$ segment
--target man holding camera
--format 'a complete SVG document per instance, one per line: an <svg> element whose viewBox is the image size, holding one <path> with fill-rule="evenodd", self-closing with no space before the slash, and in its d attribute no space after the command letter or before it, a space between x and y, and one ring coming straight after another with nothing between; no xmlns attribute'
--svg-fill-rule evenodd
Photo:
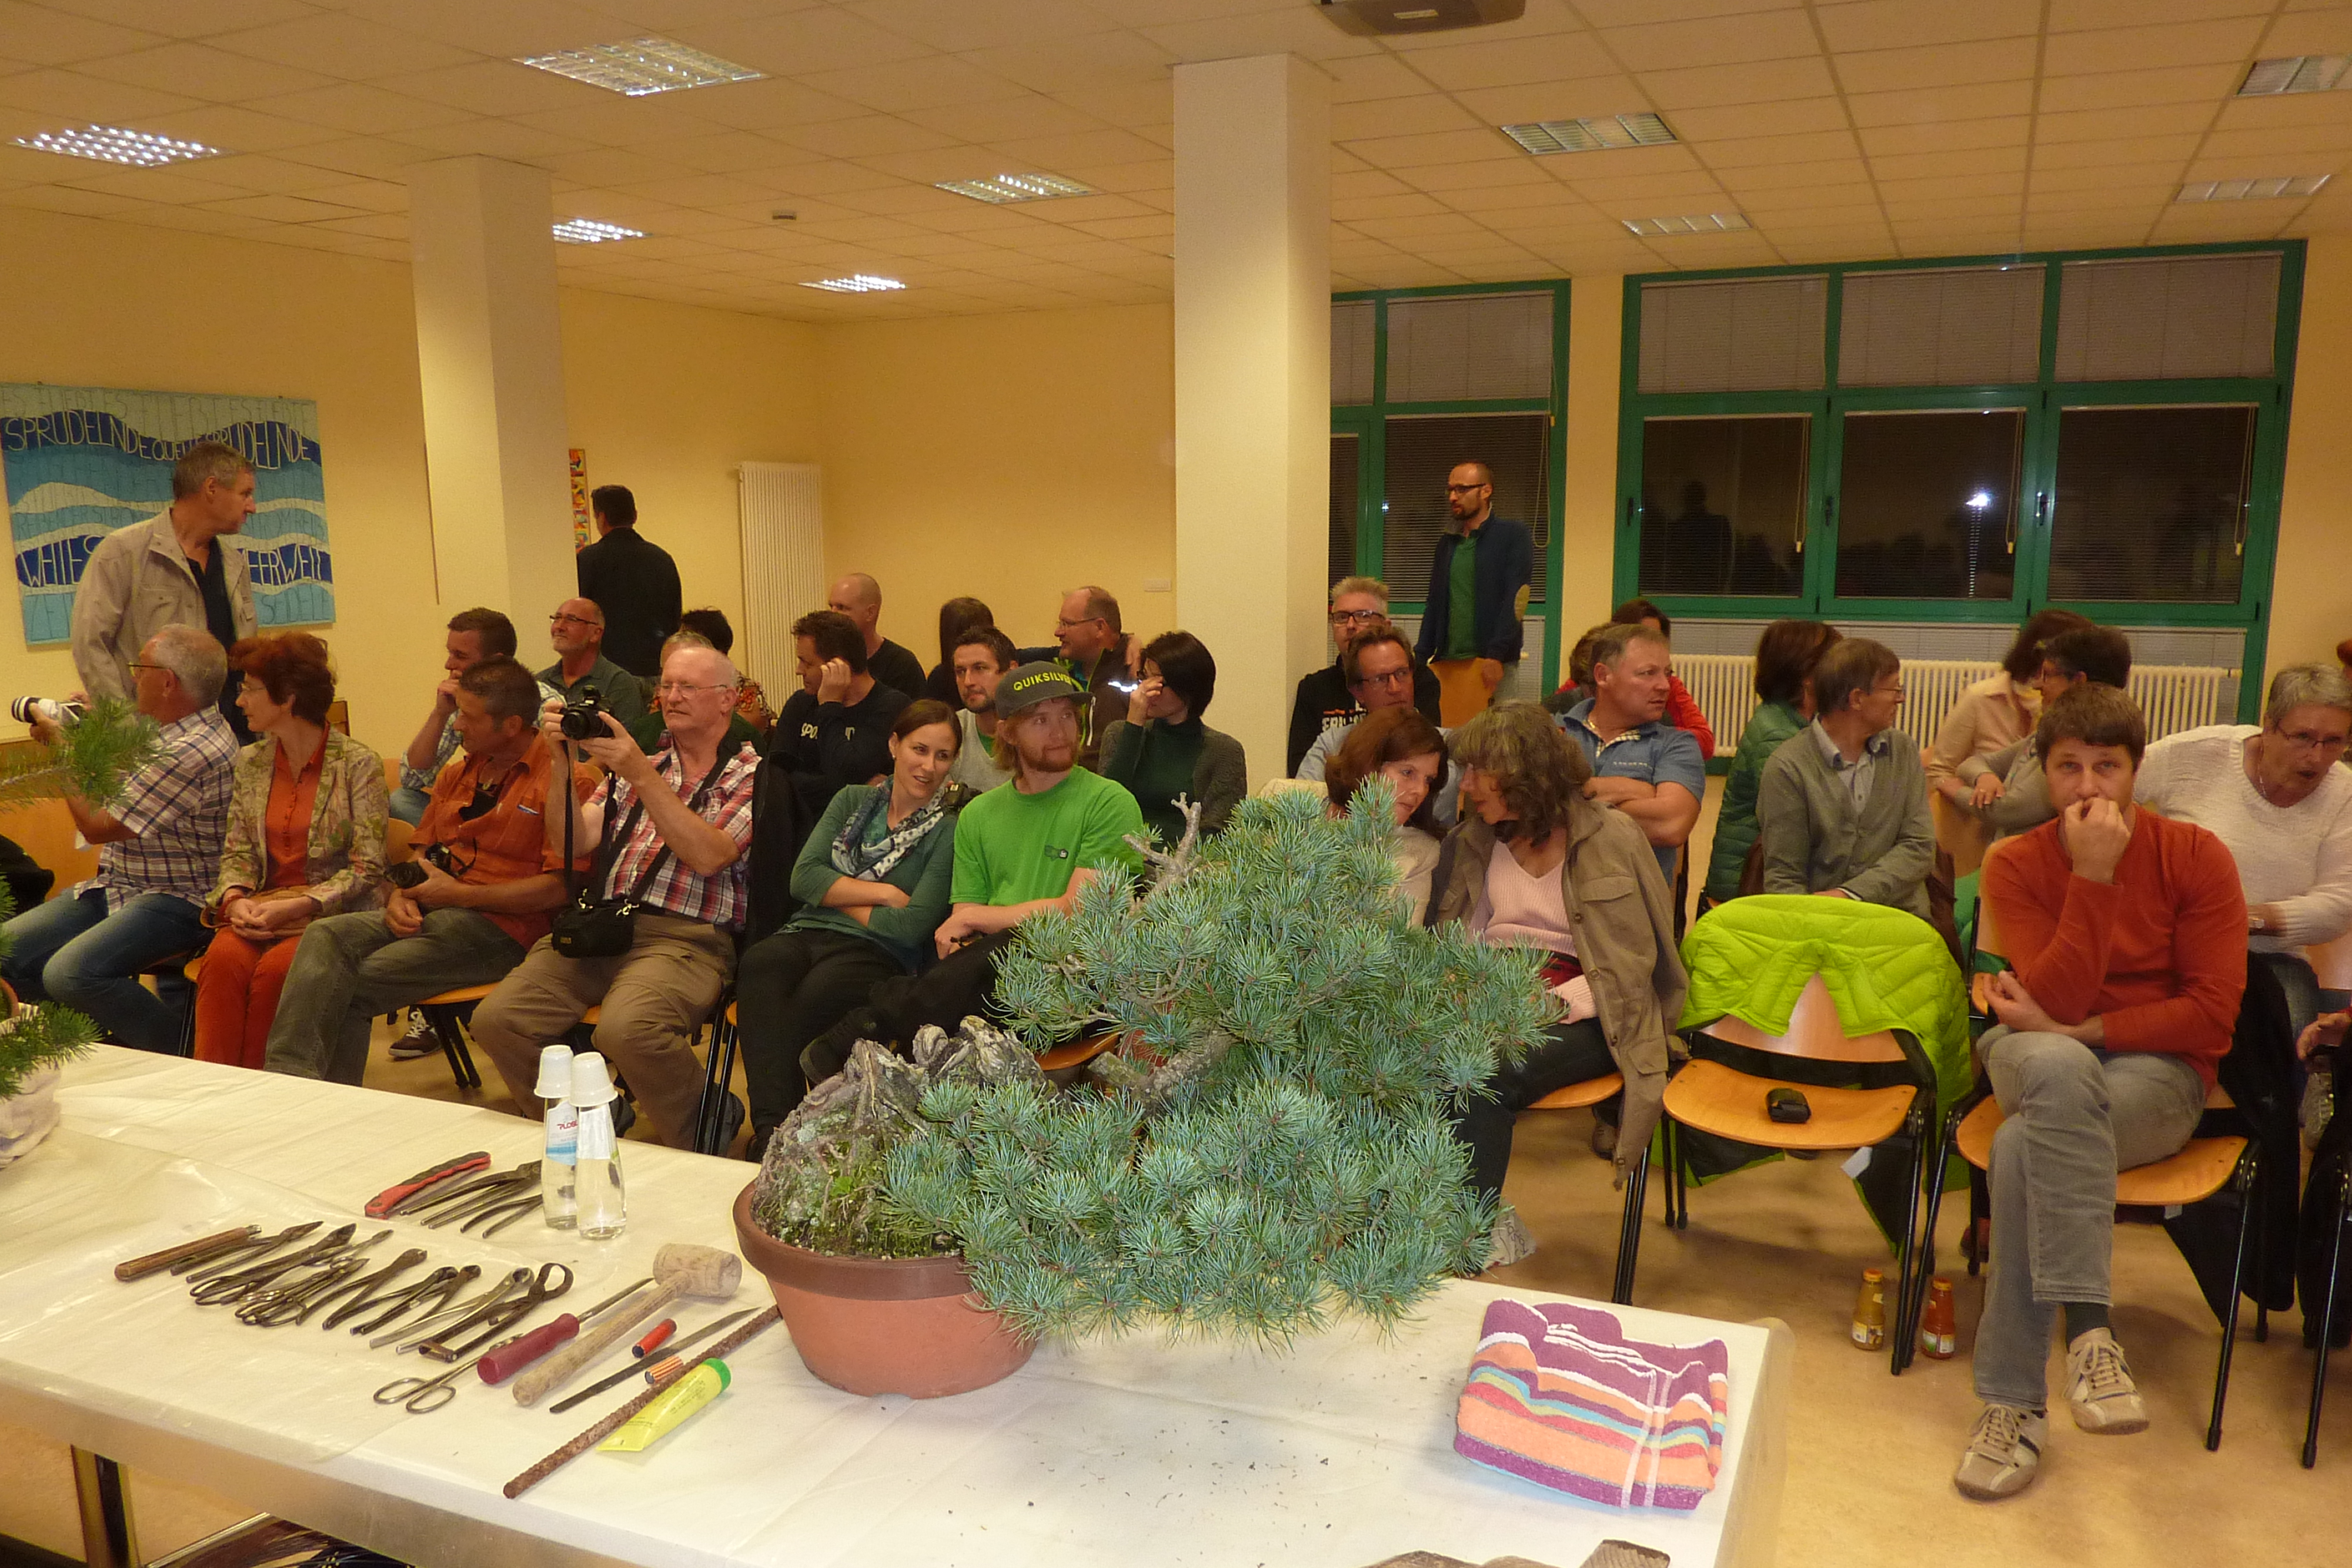
<svg viewBox="0 0 2352 1568"><path fill-rule="evenodd" d="M442 768L412 841L416 858L391 870L394 884L383 908L319 918L301 933L268 1041L265 1071L357 1085L362 1080L373 1018L453 988L493 983L511 970L549 926L551 912L564 900L560 845L550 846L544 826L554 759L533 724L541 706L541 685L511 657L490 657L471 664L457 679L454 720L467 757ZM574 782L583 789L594 781L583 768Z"/></svg>
<svg viewBox="0 0 2352 1568"><path fill-rule="evenodd" d="M537 678L560 694L565 705L580 702L593 689L603 708L616 718L624 730L648 712L645 684L602 652L605 628L604 612L591 600L577 598L563 601L550 617L550 643L559 657L556 664L537 673Z"/></svg>
<svg viewBox="0 0 2352 1568"><path fill-rule="evenodd" d="M499 611L478 607L461 611L447 622L444 680L437 685L434 706L400 760L400 787L390 793L389 815L414 826L421 821L436 781L462 742L457 716L459 679L468 669L488 658L515 658L519 643L513 623ZM561 693L542 682L540 688L543 701L561 700Z"/></svg>
<svg viewBox="0 0 2352 1568"><path fill-rule="evenodd" d="M674 1147L690 1147L703 1073L691 1042L731 975L747 903L743 869L759 758L748 745L728 752L722 742L732 710L738 672L716 649L684 644L668 654L657 693L670 744L648 758L610 714L545 708L541 731L550 747L569 757L573 742L610 777L570 814L575 853L596 856L586 903L572 904L476 1011L472 1033L505 1080L520 1113L533 1114L539 1051L600 1007L593 1044L621 1071L660 1138ZM561 854L565 825L550 814L547 842Z"/></svg>
<svg viewBox="0 0 2352 1568"><path fill-rule="evenodd" d="M104 810L69 792L64 801L83 838L100 847L98 875L8 921L13 947L0 965L0 974L26 1002L51 1000L85 1013L113 1039L138 1049L176 1055L183 1046L181 1011L139 984L141 970L207 944L200 913L215 881L225 836L237 741L215 706L226 672L226 652L214 637L199 627L171 625L151 636L130 664L138 710L159 726L163 755L128 780L121 802ZM54 720L45 716L31 721L35 738L53 746L62 734Z"/></svg>

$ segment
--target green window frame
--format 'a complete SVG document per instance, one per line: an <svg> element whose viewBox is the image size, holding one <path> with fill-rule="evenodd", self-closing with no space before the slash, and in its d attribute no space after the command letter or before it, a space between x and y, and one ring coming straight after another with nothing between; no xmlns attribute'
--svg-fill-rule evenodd
<svg viewBox="0 0 2352 1568"><path fill-rule="evenodd" d="M2150 627L2242 628L2245 641L2240 694L2241 718L2258 710L2274 562L2305 263L2304 241L2284 241L1899 259L1822 265L1629 275L1624 280L1614 592L1619 602L1639 591L1643 504L1643 441L1647 420L1800 413L1811 416L1811 435L1802 516L1802 581L1798 591L1782 597L1649 594L1675 618L1759 620L1802 615L1851 622L2016 622L2053 604L2108 622ZM2070 408L2243 404L2254 413L2239 598L2234 603L2055 599L2050 593L2051 511L2039 498L2055 496L2059 420ZM1849 413L2024 409L2025 427L2017 495L2014 587L2006 600L1847 598L1835 592L1842 442ZM2055 374L2063 263L2275 253L2280 271L2271 376L2127 382L2061 382ZM1969 386L1841 387L1838 378L1844 280L1853 275L1990 266L2041 267L2044 273L2038 376L2031 382ZM1643 286L1772 277L1822 277L1827 284L1822 387L1808 391L1645 393L1639 388Z"/></svg>
<svg viewBox="0 0 2352 1568"><path fill-rule="evenodd" d="M1385 580L1386 423L1391 416L1541 413L1549 417L1547 442L1549 475L1543 545L1543 597L1530 600L1526 615L1542 626L1540 683L1549 694L1559 660L1559 586L1562 573L1570 279L1556 278L1513 283L1336 293L1332 304L1369 302L1374 307L1372 398L1370 403L1332 405L1331 434L1356 437L1359 465L1354 572ZM1542 292L1552 294L1551 376L1548 396L1427 402L1391 402L1388 395L1389 308L1394 301ZM1396 613L1419 616L1426 612L1426 601L1397 599L1391 603ZM1531 640L1524 657L1536 653Z"/></svg>

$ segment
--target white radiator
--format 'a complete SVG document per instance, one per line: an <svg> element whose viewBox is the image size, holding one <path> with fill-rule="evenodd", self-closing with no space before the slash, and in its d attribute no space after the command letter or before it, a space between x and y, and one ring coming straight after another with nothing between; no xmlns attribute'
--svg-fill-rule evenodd
<svg viewBox="0 0 2352 1568"><path fill-rule="evenodd" d="M812 465L745 462L737 470L745 617L733 654L739 668L761 684L772 707L778 707L799 685L791 626L803 612L824 607L821 467Z"/></svg>
<svg viewBox="0 0 2352 1568"><path fill-rule="evenodd" d="M2146 715L2150 740L2188 728L2224 722L2231 716L2221 711L2223 689L2238 673L2216 666L2135 666L2128 687ZM1759 702L1753 689L1753 658L1748 655L1696 654L1675 656L1674 668L1710 722L1717 737L1718 755L1728 757ZM1923 747L1930 745L1942 722L1969 685L1999 671L1996 662L1913 660L1903 664L1906 696L1897 727Z"/></svg>

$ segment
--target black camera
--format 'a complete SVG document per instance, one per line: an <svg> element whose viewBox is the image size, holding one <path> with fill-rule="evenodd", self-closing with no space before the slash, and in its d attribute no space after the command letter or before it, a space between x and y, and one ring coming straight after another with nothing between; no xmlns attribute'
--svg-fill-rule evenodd
<svg viewBox="0 0 2352 1568"><path fill-rule="evenodd" d="M565 703L560 714L560 731L570 739L610 738L610 733L603 722L606 710L602 702L598 688L592 683L583 685L579 698Z"/></svg>
<svg viewBox="0 0 2352 1568"><path fill-rule="evenodd" d="M402 890L411 890L423 884L427 879L427 874L421 865L413 860L390 866L385 873L388 880ZM426 846L419 852L418 859L430 862L446 873L455 876L461 873L453 863L447 846L436 843Z"/></svg>

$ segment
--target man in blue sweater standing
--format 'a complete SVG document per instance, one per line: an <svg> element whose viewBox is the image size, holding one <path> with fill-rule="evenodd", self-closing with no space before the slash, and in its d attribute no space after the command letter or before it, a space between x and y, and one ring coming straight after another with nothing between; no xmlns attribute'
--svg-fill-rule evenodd
<svg viewBox="0 0 2352 1568"><path fill-rule="evenodd" d="M1526 524L1493 516L1493 475L1486 464L1471 460L1454 466L1446 485L1451 520L1436 545L1416 652L1439 675L1444 725L1456 727L1485 708L1522 652L1522 622L1531 590L1533 552L1532 535Z"/></svg>

